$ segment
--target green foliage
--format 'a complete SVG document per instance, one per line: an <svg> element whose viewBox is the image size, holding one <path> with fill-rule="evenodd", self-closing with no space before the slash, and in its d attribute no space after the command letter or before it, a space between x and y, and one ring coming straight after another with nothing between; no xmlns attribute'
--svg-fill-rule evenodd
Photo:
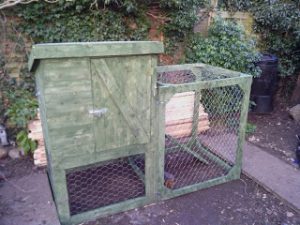
<svg viewBox="0 0 300 225"><path fill-rule="evenodd" d="M8 118L9 127L10 126L25 129L29 120L32 120L36 115L36 111L38 106L36 98L34 98L30 92L25 90L16 90L12 91L8 91L6 92L6 96L11 103L7 108L5 114Z"/></svg>
<svg viewBox="0 0 300 225"><path fill-rule="evenodd" d="M22 22L20 25L20 31L25 33L31 37L36 42L66 42L89 41L141 40L146 39L149 27L149 23L145 15L142 10L130 15L127 13L135 11L136 7L130 6L128 4L135 1L104 1L109 6L105 6L104 2L100 1L98 8L91 10L91 1L85 0L81 1L61 2L59 5L55 4L49 4L42 2L35 3L18 9L18 16L22 18Z"/></svg>
<svg viewBox="0 0 300 225"><path fill-rule="evenodd" d="M299 1L278 0L274 3L270 4L267 2L262 2L256 3L256 6L252 10L255 21L255 31L261 36L261 48L268 52L272 53L279 57L279 68L281 76L290 76L296 74L300 69L300 8Z"/></svg>
<svg viewBox="0 0 300 225"><path fill-rule="evenodd" d="M206 7L209 1L207 0L172 0L168 1L164 0L160 0L160 5L161 9L166 11L167 15L170 19L168 23L165 25L164 30L167 37L177 37L177 39L181 40L188 36L188 35L192 33L194 25L198 21L197 10L201 7Z"/></svg>
<svg viewBox="0 0 300 225"><path fill-rule="evenodd" d="M252 1L246 0L248 1L242 0L219 0L218 3L219 8L220 8L226 11L246 11L250 9L253 5L253 0Z"/></svg>
<svg viewBox="0 0 300 225"><path fill-rule="evenodd" d="M23 130L18 133L16 138L17 144L20 147L24 150L25 155L32 154L33 152L37 147L37 143L29 138L28 135L29 134L25 131Z"/></svg>
<svg viewBox="0 0 300 225"><path fill-rule="evenodd" d="M27 125L28 121L32 119L36 116L37 102L36 98L32 94L34 88L32 84L32 77L30 77L28 72L23 71L21 78L22 78L21 82L16 82L16 80L9 77L4 72L0 66L0 89L1 87L0 96L0 123L5 125L8 129L10 137L13 138L17 133L16 140L18 146L24 149L25 154L28 154L32 152L36 149L36 143L30 139L28 137L26 130ZM1 65L4 66L4 63Z"/></svg>
<svg viewBox="0 0 300 225"><path fill-rule="evenodd" d="M214 114L225 115L229 113L238 112L241 108L242 98L243 96L239 87L237 86L231 86L227 87L224 87L209 89L202 90L201 95L201 102L204 106L206 112L213 115Z"/></svg>
<svg viewBox="0 0 300 225"><path fill-rule="evenodd" d="M257 128L255 124L248 122L246 124L246 131L245 129L246 134L250 134L255 133L256 129Z"/></svg>
<svg viewBox="0 0 300 225"><path fill-rule="evenodd" d="M255 41L247 37L242 26L231 21L226 21L220 18L216 18L209 29L208 37L206 38L199 35L193 35L186 51L186 62L191 63L200 62L233 70L254 75L259 75L260 71L258 67L255 66L254 62L258 61L260 56L255 47Z"/></svg>

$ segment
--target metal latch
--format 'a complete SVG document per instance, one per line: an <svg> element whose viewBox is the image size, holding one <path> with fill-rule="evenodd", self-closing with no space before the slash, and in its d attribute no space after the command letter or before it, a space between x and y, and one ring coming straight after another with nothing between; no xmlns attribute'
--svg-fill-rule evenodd
<svg viewBox="0 0 300 225"><path fill-rule="evenodd" d="M106 108L103 108L99 109L93 109L89 110L89 114L95 117L100 117L107 113L108 111L108 109Z"/></svg>

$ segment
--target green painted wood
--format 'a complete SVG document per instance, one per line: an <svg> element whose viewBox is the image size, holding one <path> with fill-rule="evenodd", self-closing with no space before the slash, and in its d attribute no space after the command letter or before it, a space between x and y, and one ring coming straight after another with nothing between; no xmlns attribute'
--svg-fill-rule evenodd
<svg viewBox="0 0 300 225"><path fill-rule="evenodd" d="M156 107L157 117L157 128L158 132L157 153L157 162L156 177L158 185L157 193L158 193L157 199L159 200L163 197L165 189L164 182L164 177L165 157L165 117L166 105L167 101L164 101L164 99L165 95L160 95L158 90L158 92L156 98L156 103L157 109Z"/></svg>
<svg viewBox="0 0 300 225"><path fill-rule="evenodd" d="M193 142L197 140L198 136L198 132L199 114L199 109L200 105L201 95L199 91L195 91L194 107L193 111L192 126L192 134L191 143L188 145L192 145L194 144Z"/></svg>
<svg viewBox="0 0 300 225"><path fill-rule="evenodd" d="M95 219L99 217L102 217L116 213L117 213L140 207L145 205L151 203L146 197L141 197L139 198L133 199L125 201L120 203L114 204L100 208L83 213L77 215L71 216L70 220L62 221L62 225L72 225L81 223L86 221L89 220Z"/></svg>
<svg viewBox="0 0 300 225"><path fill-rule="evenodd" d="M104 150L108 148L115 148L131 144L138 144L150 142L150 117L151 103L150 99L151 95L151 76L153 73L153 67L151 67L151 56L133 56L124 58L96 59L92 60L93 87L94 109L106 109L108 112L101 117L94 120L94 131L99 137L96 141L97 150Z"/></svg>
<svg viewBox="0 0 300 225"><path fill-rule="evenodd" d="M213 179L200 183L195 184L178 189L174 190L169 189L167 188L163 188L165 189L163 197L164 200L176 197L189 193L203 189L209 188L210 187L228 182L235 179L231 178L233 177L228 175L226 176L224 176Z"/></svg>
<svg viewBox="0 0 300 225"><path fill-rule="evenodd" d="M151 57L151 63L150 68L153 69L151 77L151 87L149 95L150 96L151 108L149 117L150 121L150 141L146 150L145 173L146 180L145 181L146 191L146 195L149 201L156 201L158 194L157 192L159 183L157 177L157 171L159 158L157 153L158 133L158 122L157 124L158 114L157 112L158 108L156 102L157 93L156 88L157 73L154 71L157 65L158 61L157 56L153 55Z"/></svg>
<svg viewBox="0 0 300 225"><path fill-rule="evenodd" d="M57 158L64 157L68 155L80 155L93 152L95 148L94 142L94 135L92 127L93 119L89 114L89 110L93 108L91 83L90 64L89 59L85 58L80 59L52 60L44 60L43 91L43 97L45 106L46 122L48 124L47 131L49 135L48 139L51 143L51 152L52 156Z"/></svg>
<svg viewBox="0 0 300 225"><path fill-rule="evenodd" d="M158 83L159 100L161 105L160 119L160 123L164 124L164 118L162 115L164 112L163 104L164 106L174 94L187 91L195 91L200 93L201 90L210 88L231 86L235 85L239 85L246 94L246 99L249 99L249 95L247 94L250 90L252 76L230 71L205 65L177 65L175 66L158 67L157 72L165 72L177 70L190 70L197 75L195 82L183 84L174 84ZM206 149L198 142L195 143L202 148L203 153L212 160L216 162L229 171L226 176L221 177L175 190L171 190L161 185L161 189L163 194L162 197L165 199L182 195L187 193L205 188L239 178L240 177L240 173L242 157L242 141L244 138L245 120L244 120L247 113L248 106L244 99L241 119L244 121L242 125L240 125L240 129L238 149L236 151L237 156L236 161L237 164L232 167L223 160L216 156ZM220 75L220 78L216 79L207 79L207 74ZM164 135L161 131L160 135L160 146L164 145L163 135ZM222 78L222 76L226 76L226 78ZM161 130L165 128L161 126Z"/></svg>
<svg viewBox="0 0 300 225"><path fill-rule="evenodd" d="M197 78L197 80L203 80L207 79L211 80L215 78L217 79L221 79L225 77L227 78L240 77L244 75L245 74L235 71L229 70L224 68L212 66L205 64L200 63L197 63L193 64L186 64L176 65L160 66L156 69L158 73L176 71L185 70L189 70L195 74L197 76L202 76L202 79ZM210 77L206 77L207 72L208 73L212 76Z"/></svg>
<svg viewBox="0 0 300 225"><path fill-rule="evenodd" d="M109 160L121 158L134 155L141 154L145 154L145 150L148 149L148 146L144 144L140 144L142 145L135 145L125 146L120 149L119 148L113 149L108 149L99 153L95 152L91 154L87 154L81 155L79 157L75 155L69 155L63 158L55 160L57 161L52 163L55 166L63 165L61 166L66 170L82 166L90 165Z"/></svg>
<svg viewBox="0 0 300 225"><path fill-rule="evenodd" d="M251 92L252 76L250 82L246 82L246 81L240 83L240 86L244 92L243 95L241 110L240 123L239 127L238 140L237 152L235 165L237 166L238 170L238 177L240 176L242 168L242 164L243 148L245 139L245 135L247 120L248 112L249 108L250 90Z"/></svg>
<svg viewBox="0 0 300 225"><path fill-rule="evenodd" d="M135 163L133 158L132 157L128 157L128 162L130 166L131 166L134 171L143 182L145 185L145 175L142 171Z"/></svg>
<svg viewBox="0 0 300 225"><path fill-rule="evenodd" d="M161 42L149 41L131 41L121 42L94 42L66 43L42 44L34 45L28 62L29 70L32 71L37 67L39 60L43 59L64 58L71 58L94 57L124 56L133 55L143 55L158 54L163 53L163 45Z"/></svg>
<svg viewBox="0 0 300 225"><path fill-rule="evenodd" d="M66 221L70 220L70 211L68 201L69 203L68 196L67 186L66 180L66 176L65 171L58 166L59 167L52 167L52 190L55 198L55 202L58 214L60 221Z"/></svg>
<svg viewBox="0 0 300 225"><path fill-rule="evenodd" d="M45 102L44 97L43 74L44 76L44 65L42 62L35 72L36 87L38 100L39 104L39 108L43 134L45 146L46 156L48 164L49 165L53 164L52 163L51 150L51 144L49 140L48 125L46 118ZM53 185L52 172L52 167L48 166L47 168L49 180Z"/></svg>
<svg viewBox="0 0 300 225"><path fill-rule="evenodd" d="M157 53L162 52L162 44L157 42L124 42L120 43L110 42L108 43L80 43L39 45L34 47L29 63L29 68L37 75L37 85L40 90L39 100L49 163L49 174L55 198L60 219L63 224L75 224L97 216L102 216L122 211L163 199L174 197L197 190L226 182L239 177L241 169L242 149L249 97L251 76L202 64L191 64L157 67ZM196 91L193 132L196 137L198 103L200 99L200 90L209 88L239 85L244 92L236 161L232 169L226 162L207 151L203 150L203 154L219 163L229 170L228 175L190 186L174 190L167 189L164 185L165 129L165 104L175 93L187 91ZM145 153L145 174L139 174L145 183L146 196L111 205L70 217L65 176L66 171L90 166L94 164L105 163L110 160L136 155ZM166 72L175 70L190 70L196 74L196 82L176 85L163 83L156 84L156 72ZM89 112L100 108L107 108L107 113L100 117L91 116ZM141 172L131 163L137 172Z"/></svg>
<svg viewBox="0 0 300 225"><path fill-rule="evenodd" d="M181 92L195 91L199 91L203 89L209 89L219 87L230 86L239 84L245 80L245 82L251 82L252 78L252 76L248 75L244 75L240 77L238 77L228 78L224 79L204 81L196 81L192 83L178 84L165 84L159 87L160 88L159 92L161 95L165 95L166 93L173 94Z"/></svg>

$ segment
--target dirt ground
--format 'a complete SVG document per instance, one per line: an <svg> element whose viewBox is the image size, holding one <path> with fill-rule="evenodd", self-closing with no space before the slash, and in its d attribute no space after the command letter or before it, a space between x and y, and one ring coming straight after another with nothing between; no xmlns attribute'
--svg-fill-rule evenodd
<svg viewBox="0 0 300 225"><path fill-rule="evenodd" d="M247 140L277 157L284 160L288 163L296 166L294 162L295 156L295 151L297 144L296 134L300 134L300 126L289 116L288 111L289 107L284 99L277 99L274 104L275 106L274 111L270 114L265 114L261 115L252 113L250 113L248 117L250 122L256 125L256 130L254 133L247 136Z"/></svg>
<svg viewBox="0 0 300 225"><path fill-rule="evenodd" d="M99 219L95 221L85 223L81 225L126 225L130 224L137 225L158 225L162 224L171 225L197 225L201 224L206 225L249 224L296 225L300 225L300 216L299 212L293 211L289 206L248 178L243 176L241 180L236 181L199 191L173 199L126 212ZM5 222L1 224L1 217L5 218L23 216L29 217L38 214L38 207L42 207L41 201L45 201L42 197L31 202L25 207L20 207L20 204L26 204L26 191L22 195L22 190L18 190L18 181L29 175L33 177L39 173L45 173L45 170L37 169L32 165L32 160L28 158L20 160L11 160L9 159L0 161L0 170L2 175L5 174L5 179L0 179L0 225L21 225L16 222L12 223ZM45 224L49 224L46 216L44 222L37 222L36 225ZM10 184L12 188L7 188L7 182L15 181ZM32 186L38 188L38 184L32 184L27 187ZM18 192L18 197L13 193ZM28 224L34 224L31 220ZM36 179L35 182L40 182Z"/></svg>
<svg viewBox="0 0 300 225"><path fill-rule="evenodd" d="M196 192L173 199L143 207L126 212L99 219L95 221L85 223L82 225L101 225L105 224L116 225L125 225L129 224L140 225L224 225L235 225L283 225L292 224L296 225L300 224L300 214L292 210L272 194L268 192L249 179L243 176L241 180L235 181Z"/></svg>

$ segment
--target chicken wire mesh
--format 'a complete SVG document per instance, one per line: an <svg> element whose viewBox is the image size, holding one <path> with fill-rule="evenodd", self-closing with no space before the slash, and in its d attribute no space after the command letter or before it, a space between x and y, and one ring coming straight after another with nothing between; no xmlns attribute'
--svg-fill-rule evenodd
<svg viewBox="0 0 300 225"><path fill-rule="evenodd" d="M235 163L239 132L241 111L243 98L243 92L238 85L228 86L204 89L200 91L193 91L177 93L166 103L165 118L165 163L164 167L165 187L172 189L176 189L210 180L216 178L227 175ZM186 69L182 71L165 72L158 75L159 82L166 83L177 84L194 82L198 79L196 75ZM202 72L201 80L212 79L212 77L207 70L204 77Z"/></svg>
<svg viewBox="0 0 300 225"><path fill-rule="evenodd" d="M144 154L140 154L103 162L99 164L74 169L66 173L67 186L69 201L70 214L73 215L116 203L135 198L140 197L145 195L144 175L145 167L145 159Z"/></svg>

